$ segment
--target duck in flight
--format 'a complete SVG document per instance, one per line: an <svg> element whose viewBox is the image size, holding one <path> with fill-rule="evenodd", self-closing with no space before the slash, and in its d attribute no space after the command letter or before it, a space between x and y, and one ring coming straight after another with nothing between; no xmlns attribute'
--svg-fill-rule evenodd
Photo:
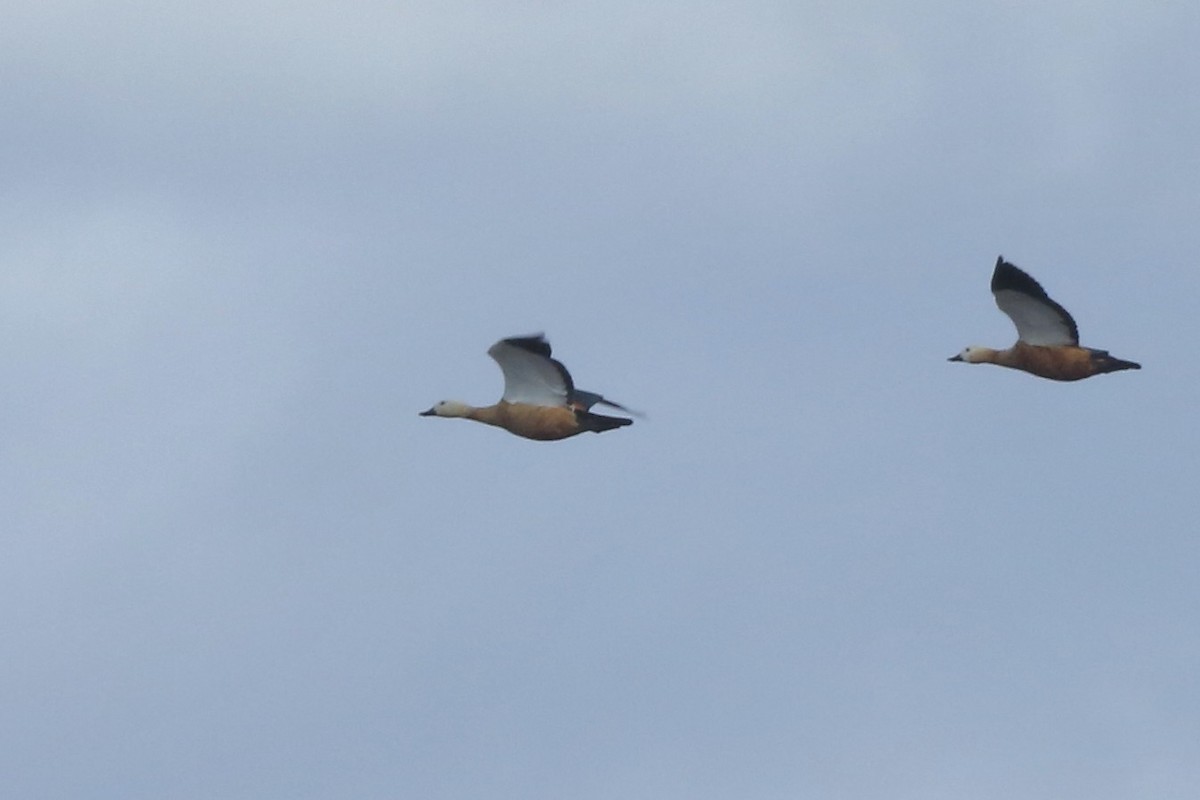
<svg viewBox="0 0 1200 800"><path fill-rule="evenodd" d="M419 416L460 417L502 428L516 435L533 440L548 441L563 439L588 431L598 433L633 424L630 419L591 413L590 408L599 404L632 414L636 413L595 393L576 389L570 374L562 363L552 358L550 345L542 333L532 336L505 338L493 345L487 352L499 365L504 375L505 388L501 400L492 406L476 407L450 400L440 402Z"/></svg>
<svg viewBox="0 0 1200 800"><path fill-rule="evenodd" d="M972 345L948 360L970 363L990 363L1025 371L1044 378L1062 381L1076 381L1095 375L1129 369L1141 369L1140 364L1115 358L1106 351L1079 346L1077 326L1070 314L1060 305L1049 297L1037 281L1002 257L997 260L991 283L991 290L1000 309L1011 318L1018 331L1018 341L1006 351Z"/></svg>

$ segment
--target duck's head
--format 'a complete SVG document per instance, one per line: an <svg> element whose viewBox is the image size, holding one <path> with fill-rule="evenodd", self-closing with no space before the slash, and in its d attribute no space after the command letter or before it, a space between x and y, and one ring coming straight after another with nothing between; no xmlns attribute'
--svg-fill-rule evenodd
<svg viewBox="0 0 1200 800"><path fill-rule="evenodd" d="M465 417L469 415L473 408L465 403L451 400L444 400L436 404L431 408L418 414L422 416L457 417Z"/></svg>
<svg viewBox="0 0 1200 800"><path fill-rule="evenodd" d="M977 346L968 346L957 355L949 358L948 361L954 362L977 363L983 363L989 350L985 348Z"/></svg>

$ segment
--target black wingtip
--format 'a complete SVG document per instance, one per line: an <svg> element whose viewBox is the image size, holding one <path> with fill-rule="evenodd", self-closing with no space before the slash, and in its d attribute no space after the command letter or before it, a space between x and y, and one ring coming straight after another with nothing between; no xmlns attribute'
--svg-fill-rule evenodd
<svg viewBox="0 0 1200 800"><path fill-rule="evenodd" d="M1034 297L1045 298L1047 294L1038 282L1028 274L1010 262L1004 260L1003 256L999 256L992 277L991 288L993 292L1005 290L1017 291Z"/></svg>
<svg viewBox="0 0 1200 800"><path fill-rule="evenodd" d="M588 410L595 405L602 405L619 410L637 417L644 418L645 414L608 399L597 393L576 389L572 397L573 402L584 410Z"/></svg>
<svg viewBox="0 0 1200 800"><path fill-rule="evenodd" d="M598 402L603 405L613 408L632 415L639 418L646 419L646 413L632 409L621 404L602 398Z"/></svg>
<svg viewBox="0 0 1200 800"><path fill-rule="evenodd" d="M544 333L531 334L533 335L511 337L501 340L505 343L534 354L549 358L552 352L551 347Z"/></svg>

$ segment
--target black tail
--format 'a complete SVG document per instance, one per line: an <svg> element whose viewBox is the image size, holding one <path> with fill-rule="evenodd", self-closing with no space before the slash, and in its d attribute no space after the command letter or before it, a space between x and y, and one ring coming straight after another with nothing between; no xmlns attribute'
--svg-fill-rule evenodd
<svg viewBox="0 0 1200 800"><path fill-rule="evenodd" d="M633 421L625 418L613 417L585 412L577 412L577 418L583 430L599 433L625 426L631 425Z"/></svg>
<svg viewBox="0 0 1200 800"><path fill-rule="evenodd" d="M1092 362L1096 369L1098 374L1102 374L1107 373L1131 369L1141 369L1141 365L1135 362L1123 360L1113 357L1106 351L1097 350L1092 350Z"/></svg>

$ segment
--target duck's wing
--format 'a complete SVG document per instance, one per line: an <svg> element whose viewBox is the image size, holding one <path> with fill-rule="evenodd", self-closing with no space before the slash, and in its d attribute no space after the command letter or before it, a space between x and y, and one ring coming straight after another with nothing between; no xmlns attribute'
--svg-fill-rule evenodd
<svg viewBox="0 0 1200 800"><path fill-rule="evenodd" d="M643 413L631 409L613 401L606 399L601 394L576 389L571 399L572 405L582 410L590 410L593 406L597 404L613 408L638 417L645 417Z"/></svg>
<svg viewBox="0 0 1200 800"><path fill-rule="evenodd" d="M998 306L1013 322L1017 330L1019 340L1032 346L1078 346L1078 330L1075 322L1067 310L1050 298L1036 280L1012 264L999 257L992 277L991 288Z"/></svg>
<svg viewBox="0 0 1200 800"><path fill-rule="evenodd" d="M551 348L543 334L531 336L506 338L496 343L487 352L498 363L504 374L505 385L502 399L507 402L542 406L565 407L575 392L570 374L562 364L551 357Z"/></svg>

